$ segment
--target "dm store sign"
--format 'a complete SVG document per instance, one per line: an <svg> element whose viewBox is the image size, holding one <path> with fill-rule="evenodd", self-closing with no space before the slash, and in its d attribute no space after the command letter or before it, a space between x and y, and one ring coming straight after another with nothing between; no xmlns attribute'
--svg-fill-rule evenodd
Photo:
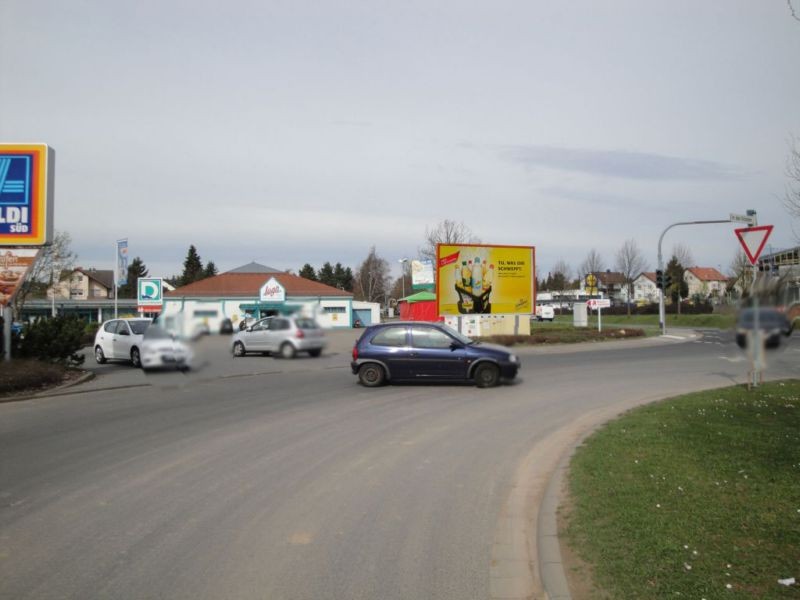
<svg viewBox="0 0 800 600"><path fill-rule="evenodd" d="M0 144L0 246L41 246L52 241L52 195L54 159L54 151L43 144Z"/></svg>

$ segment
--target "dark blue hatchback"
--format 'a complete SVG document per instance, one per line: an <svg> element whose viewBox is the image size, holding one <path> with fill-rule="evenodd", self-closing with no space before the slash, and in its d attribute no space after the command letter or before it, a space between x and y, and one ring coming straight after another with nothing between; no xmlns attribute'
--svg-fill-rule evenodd
<svg viewBox="0 0 800 600"><path fill-rule="evenodd" d="M501 379L513 379L519 370L520 362L517 356L502 346L475 341L442 324L421 322L397 322L368 326L353 347L351 367L363 385L374 388L386 382L413 381L474 381L478 387L491 387L497 385Z"/></svg>

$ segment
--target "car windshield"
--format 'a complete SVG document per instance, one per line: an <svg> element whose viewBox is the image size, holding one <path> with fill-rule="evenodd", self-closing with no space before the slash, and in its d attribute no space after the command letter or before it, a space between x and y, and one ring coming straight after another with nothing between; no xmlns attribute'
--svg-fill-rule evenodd
<svg viewBox="0 0 800 600"><path fill-rule="evenodd" d="M759 318L759 326L762 327L768 326L777 327L781 326L784 322L784 316L780 313L774 310L759 310L758 316ZM739 326L746 327L750 327L754 326L755 312L752 308L742 311L739 317Z"/></svg>
<svg viewBox="0 0 800 600"><path fill-rule="evenodd" d="M133 334L142 335L152 323L148 320L138 320L136 321L130 321L128 322Z"/></svg>
<svg viewBox="0 0 800 600"><path fill-rule="evenodd" d="M317 323L313 319L307 318L299 318L295 320L295 321L298 328L303 329L318 329L319 327Z"/></svg>
<svg viewBox="0 0 800 600"><path fill-rule="evenodd" d="M155 324L148 326L144 334L144 338L149 340L164 339L171 339L172 335L165 330L159 326Z"/></svg>

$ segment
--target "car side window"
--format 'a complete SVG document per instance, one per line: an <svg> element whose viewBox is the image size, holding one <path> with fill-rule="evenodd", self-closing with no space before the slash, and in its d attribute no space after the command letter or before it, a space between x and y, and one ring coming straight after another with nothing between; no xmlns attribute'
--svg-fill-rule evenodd
<svg viewBox="0 0 800 600"><path fill-rule="evenodd" d="M118 325L116 331L117 334L121 334L123 335L126 333L130 334L129 329L127 323L124 321L118 321Z"/></svg>
<svg viewBox="0 0 800 600"><path fill-rule="evenodd" d="M449 348L453 344L455 340L445 333L435 328L428 328L412 327L411 331L412 337L412 346L417 348L436 349L444 349Z"/></svg>
<svg viewBox="0 0 800 600"><path fill-rule="evenodd" d="M276 318L271 320L270 327L269 327L271 331L277 331L290 329L290 325L288 320Z"/></svg>
<svg viewBox="0 0 800 600"><path fill-rule="evenodd" d="M118 321L108 321L104 326L104 330L107 332L112 334L116 332Z"/></svg>
<svg viewBox="0 0 800 600"><path fill-rule="evenodd" d="M257 331L266 330L270 327L269 326L270 321L258 321L252 325L252 331Z"/></svg>
<svg viewBox="0 0 800 600"><path fill-rule="evenodd" d="M372 339L371 344L373 345L393 347L403 347L407 345L406 336L406 327L388 327L377 333Z"/></svg>

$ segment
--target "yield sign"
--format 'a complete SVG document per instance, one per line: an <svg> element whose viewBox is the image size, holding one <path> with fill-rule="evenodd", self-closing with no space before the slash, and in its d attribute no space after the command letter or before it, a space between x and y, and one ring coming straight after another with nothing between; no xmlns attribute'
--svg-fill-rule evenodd
<svg viewBox="0 0 800 600"><path fill-rule="evenodd" d="M755 265L773 229L773 225L760 226L737 229L734 230L751 264Z"/></svg>

